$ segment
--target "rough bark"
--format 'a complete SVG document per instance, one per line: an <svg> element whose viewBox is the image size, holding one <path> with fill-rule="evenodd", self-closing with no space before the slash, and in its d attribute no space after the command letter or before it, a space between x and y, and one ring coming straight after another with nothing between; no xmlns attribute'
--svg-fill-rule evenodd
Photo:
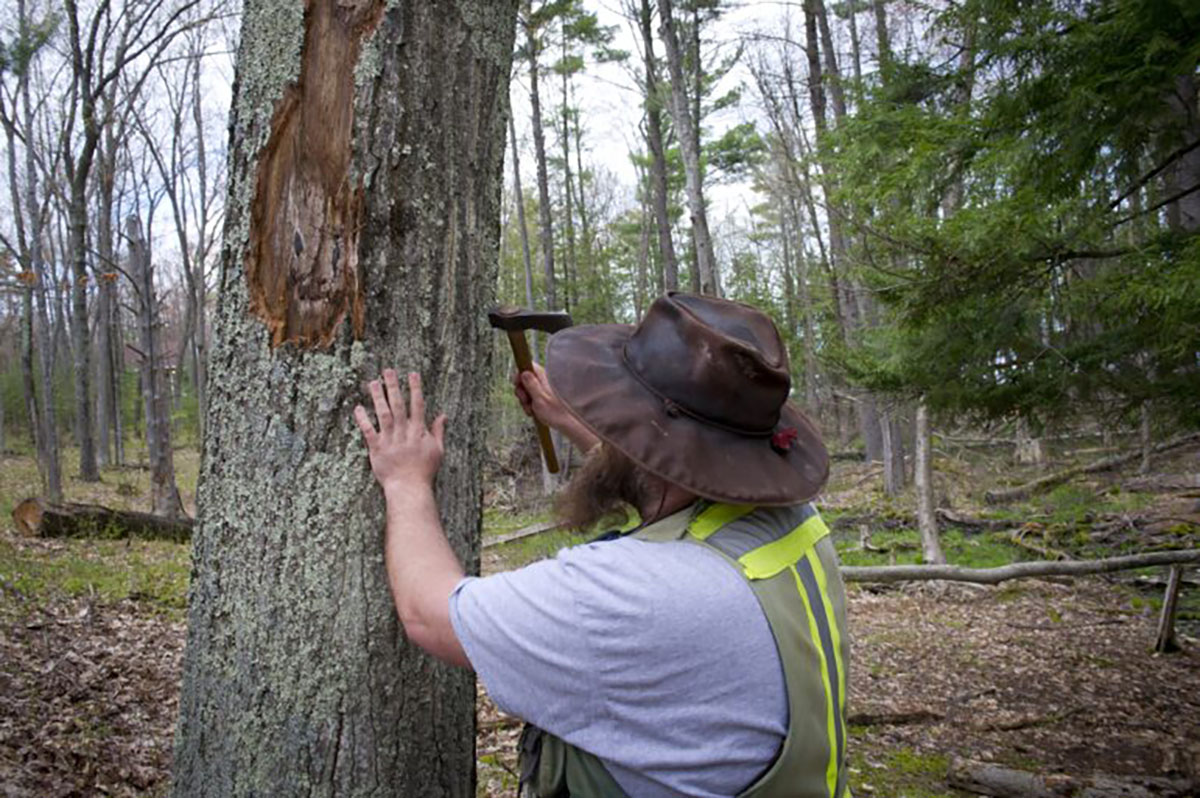
<svg viewBox="0 0 1200 798"><path fill-rule="evenodd" d="M900 426L895 409L881 414L879 426L882 437L882 449L884 488L887 495L896 496L904 489L905 483L904 452Z"/></svg>
<svg viewBox="0 0 1200 798"><path fill-rule="evenodd" d="M245 7L232 118L227 219L210 365L208 409L173 787L174 796L473 796L474 686L472 674L439 664L406 642L395 615L382 561L383 505L350 411L362 398L361 384L387 366L423 372L430 407L448 413L447 454L436 486L441 515L452 546L472 573L478 570L482 462L492 335L484 316L494 297L507 86L515 25L515 2L464 0L448 6L353 2L338 7L351 20L383 10L376 25L360 27L361 49L356 61L304 73L306 13L297 4L252 0ZM355 75L349 180L363 187L355 266L363 309L361 337L346 319L334 324L325 347L271 343L270 331L250 310L246 248L254 227L249 207L279 101L301 73L318 83L343 72Z"/></svg>
<svg viewBox="0 0 1200 798"><path fill-rule="evenodd" d="M142 512L118 510L98 505L69 503L48 503L36 498L27 498L13 509L12 516L18 531L27 536L49 538L82 537L97 537L108 539L138 538L186 542L192 536L193 521L185 517L167 517Z"/></svg>
<svg viewBox="0 0 1200 798"><path fill-rule="evenodd" d="M140 220L135 216L130 216L125 223L129 249L129 273L137 283L139 346L141 353L141 377L147 451L150 468L151 504L153 513L167 517L174 517L182 513L182 506L175 479L171 438L169 391L164 367L165 359L159 338L158 305L150 248L142 232Z"/></svg>
<svg viewBox="0 0 1200 798"><path fill-rule="evenodd" d="M914 480L917 497L917 510L918 526L922 542L923 559L926 564L940 564L946 561L940 543L935 507L932 469L931 462L931 436L926 402L922 399L917 405L915 423L915 453Z"/></svg>
<svg viewBox="0 0 1200 798"><path fill-rule="evenodd" d="M659 249L663 275L663 288L668 291L679 290L679 267L671 233L671 222L668 208L669 200L666 159L663 137L662 99L658 73L658 66L653 47L650 0L641 0L639 12L639 22L643 45L645 102L647 119L646 132L647 145L651 155L650 174Z"/></svg>
<svg viewBox="0 0 1200 798"><path fill-rule="evenodd" d="M671 111L675 131L683 154L687 200L692 231L700 293L717 295L720 291L713 245L709 230L703 192L703 178L701 169L699 139L693 113L689 106L686 78L683 72L683 57L678 37L676 33L671 0L659 0L660 34L665 46L671 86Z"/></svg>

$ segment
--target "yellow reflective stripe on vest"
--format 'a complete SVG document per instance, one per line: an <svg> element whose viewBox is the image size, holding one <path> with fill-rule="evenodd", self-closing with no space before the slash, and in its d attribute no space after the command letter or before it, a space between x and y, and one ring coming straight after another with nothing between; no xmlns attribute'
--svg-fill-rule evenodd
<svg viewBox="0 0 1200 798"><path fill-rule="evenodd" d="M845 664L842 660L842 644L840 631L832 605L828 598L828 583L824 567L816 550L809 552L808 556L819 586L831 636L831 642L839 679L839 714L844 710L846 699L846 669Z"/></svg>
<svg viewBox="0 0 1200 798"><path fill-rule="evenodd" d="M821 634L822 619L827 618L823 601L807 556L804 556L797 565L789 566L807 613L811 639L816 643L821 656L821 677L826 697L826 723L829 742L829 757L826 769L826 781L829 797L837 798L840 755L840 725L840 713L833 698L835 694L832 686L839 682L835 654L826 643L830 636Z"/></svg>
<svg viewBox="0 0 1200 798"><path fill-rule="evenodd" d="M688 527L689 533L700 540L705 540L724 526L748 514L757 508L753 505L741 505L717 503L706 508L693 519Z"/></svg>
<svg viewBox="0 0 1200 798"><path fill-rule="evenodd" d="M808 553L816 543L828 534L829 530L819 515L814 515L788 534L780 539L747 552L738 561L747 577L752 580L769 578L792 566Z"/></svg>

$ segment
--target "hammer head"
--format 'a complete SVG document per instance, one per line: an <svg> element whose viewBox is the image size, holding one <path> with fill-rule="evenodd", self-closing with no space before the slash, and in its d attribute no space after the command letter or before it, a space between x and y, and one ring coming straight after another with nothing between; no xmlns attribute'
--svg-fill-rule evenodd
<svg viewBox="0 0 1200 798"><path fill-rule="evenodd" d="M513 306L503 306L489 311L488 318L491 325L495 328L507 331L537 330L548 333L553 333L571 326L572 322L570 315L562 311L535 311Z"/></svg>

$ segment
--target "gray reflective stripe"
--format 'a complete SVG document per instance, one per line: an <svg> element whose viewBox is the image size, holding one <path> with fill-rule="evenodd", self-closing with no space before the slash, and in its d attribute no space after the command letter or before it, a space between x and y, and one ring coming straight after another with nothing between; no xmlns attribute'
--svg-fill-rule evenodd
<svg viewBox="0 0 1200 798"><path fill-rule="evenodd" d="M830 699L833 704L833 711L839 775L840 782L845 746L840 697L840 678L837 659L829 626L825 601L811 564L805 556L796 563L796 568L807 595L818 630L821 646L828 670L830 686Z"/></svg>
<svg viewBox="0 0 1200 798"><path fill-rule="evenodd" d="M706 542L734 560L754 549L784 537L818 512L811 502L800 505L770 508L760 508L748 515L727 524L708 538Z"/></svg>

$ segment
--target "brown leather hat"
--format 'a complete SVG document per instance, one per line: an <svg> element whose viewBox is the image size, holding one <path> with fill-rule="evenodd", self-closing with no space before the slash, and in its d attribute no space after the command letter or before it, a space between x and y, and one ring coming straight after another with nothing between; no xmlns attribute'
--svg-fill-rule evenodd
<svg viewBox="0 0 1200 798"><path fill-rule="evenodd" d="M828 477L829 458L816 426L786 401L791 387L787 354L775 326L765 314L745 304L705 296L671 293L654 302L639 325L583 325L560 331L550 338L546 356L549 383L571 412L596 435L657 476L710 500L766 506L798 504L816 496Z"/></svg>

